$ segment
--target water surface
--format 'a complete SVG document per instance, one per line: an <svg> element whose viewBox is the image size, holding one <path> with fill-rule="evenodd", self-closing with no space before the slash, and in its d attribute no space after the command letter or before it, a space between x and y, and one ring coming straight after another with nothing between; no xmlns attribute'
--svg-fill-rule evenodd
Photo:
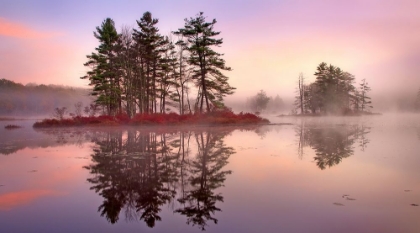
<svg viewBox="0 0 420 233"><path fill-rule="evenodd" d="M35 130L31 128L32 121L0 122L0 232L199 232L204 230L211 232L419 232L420 224L420 176L420 115L384 116L343 118L305 118L299 119L269 116L272 122L293 123L289 125L281 125L238 127L178 127L70 128ZM11 123L25 126L19 129L7 130L3 126Z"/></svg>

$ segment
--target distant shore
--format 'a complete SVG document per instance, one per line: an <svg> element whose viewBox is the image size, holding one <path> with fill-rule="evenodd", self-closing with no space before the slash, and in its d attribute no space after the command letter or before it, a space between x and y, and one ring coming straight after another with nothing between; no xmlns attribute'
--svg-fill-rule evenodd
<svg viewBox="0 0 420 233"><path fill-rule="evenodd" d="M368 112L364 112L362 113L358 113L340 114L326 114L322 113L308 114L281 114L276 116L279 117L327 117L331 116L338 117L345 117L349 116L353 117L368 116L377 116L384 115L381 113L374 113Z"/></svg>
<svg viewBox="0 0 420 233"><path fill-rule="evenodd" d="M17 120L15 121L20 120L26 120L24 118L20 118L10 117L0 117L0 121L13 121Z"/></svg>

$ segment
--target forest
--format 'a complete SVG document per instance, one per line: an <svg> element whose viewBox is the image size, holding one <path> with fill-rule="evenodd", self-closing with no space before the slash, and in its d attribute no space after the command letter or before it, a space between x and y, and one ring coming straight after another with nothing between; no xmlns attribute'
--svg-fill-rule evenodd
<svg viewBox="0 0 420 233"><path fill-rule="evenodd" d="M127 114L131 119L136 113L142 114L165 113L175 109L181 115L188 113L202 113L211 111L218 108L224 108L223 99L226 95L233 94L235 88L230 86L224 72L232 69L226 65L222 55L212 48L222 46L223 40L216 37L221 33L214 30L215 19L207 22L202 12L194 17L184 20L185 26L165 36L159 33L158 19L152 17L151 12L145 12L137 22L137 28L123 27L122 32L117 32L114 21L110 18L105 19L96 29L94 35L100 43L93 53L87 56L88 60L84 65L90 68L86 75L80 78L88 80L93 89L91 95L96 97L95 103L102 108L107 115L114 116L122 113ZM192 104L189 99L196 99Z"/></svg>
<svg viewBox="0 0 420 233"><path fill-rule="evenodd" d="M92 101L92 97L89 96L89 90L81 88L69 87L50 85L45 85L29 84L25 85L5 79L0 79L0 115L5 116L19 116L28 115L37 116L52 114L55 108L61 107L72 108L76 103L84 104L88 104Z"/></svg>

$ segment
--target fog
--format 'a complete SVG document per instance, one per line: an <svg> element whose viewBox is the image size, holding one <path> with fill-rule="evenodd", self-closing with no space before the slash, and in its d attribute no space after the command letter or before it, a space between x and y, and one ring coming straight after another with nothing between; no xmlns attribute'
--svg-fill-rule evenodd
<svg viewBox="0 0 420 233"><path fill-rule="evenodd" d="M27 117L52 117L55 108L67 107L67 112L66 117L75 112L75 104L81 102L83 107L88 105L94 101L94 97L89 95L91 89L65 86L28 84L24 85L5 80L0 84L0 116ZM370 85L373 90L367 94L372 98L372 107L371 112L380 113L395 113L399 112L403 113L416 112L419 110L418 93L419 88L415 84L405 87L406 84L396 85L396 88L381 90L379 86ZM285 93L269 91L261 89L256 89L246 94L240 94L236 93L225 98L225 105L230 108L235 112L257 112L250 105L250 99L254 98L261 90L265 92L270 99L266 108L261 111L264 114L272 114L276 115L285 114L290 114L295 108L296 88ZM171 112L177 112L177 108L173 108ZM358 87L357 83L354 87Z"/></svg>
<svg viewBox="0 0 420 233"><path fill-rule="evenodd" d="M92 96L89 96L89 89L70 87L51 85L38 85L34 84L22 85L3 79L0 86L0 116L29 117L27 116L36 117L51 117L55 108L60 108L64 107L67 108L67 113L74 112L76 103L81 102L83 107L89 105L93 100Z"/></svg>
<svg viewBox="0 0 420 233"><path fill-rule="evenodd" d="M372 101L372 112L383 113L402 113L419 112L418 93L420 89L420 85L416 85L415 81L412 85L406 84L395 84L396 88L387 88L382 90L380 86L369 85L373 89L368 94ZM276 113L289 114L294 107L295 99L297 94L296 92L296 88L285 93L272 91L267 91L267 95L274 98L277 94L283 101L284 105L278 109L268 109L265 113ZM226 97L226 105L232 108L235 112L246 111L251 111L251 109L246 106L246 99L256 95L261 89L257 89L248 93L236 94ZM357 88L358 84L355 85Z"/></svg>

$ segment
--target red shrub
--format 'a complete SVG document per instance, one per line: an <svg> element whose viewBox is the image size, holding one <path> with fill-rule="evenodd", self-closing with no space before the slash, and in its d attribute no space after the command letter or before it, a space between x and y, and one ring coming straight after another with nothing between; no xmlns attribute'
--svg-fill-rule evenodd
<svg viewBox="0 0 420 233"><path fill-rule="evenodd" d="M250 124L267 123L269 121L250 113L242 113L236 114L227 109L220 110L202 114L200 113L180 115L175 113L163 114L164 113L150 114L136 114L131 120L127 114L120 114L114 117L112 116L104 115L96 117L92 116L86 117L77 116L70 119L64 119L60 120L52 119L44 119L43 121L35 123L34 127L68 126L73 126L90 125L94 124L99 125L124 125L128 124L137 125L161 125L168 124L172 125L177 124Z"/></svg>
<svg viewBox="0 0 420 233"><path fill-rule="evenodd" d="M119 122L123 123L124 124L128 124L130 121L130 116L129 118L128 114L124 113L122 113L115 116L115 117L118 121Z"/></svg>

